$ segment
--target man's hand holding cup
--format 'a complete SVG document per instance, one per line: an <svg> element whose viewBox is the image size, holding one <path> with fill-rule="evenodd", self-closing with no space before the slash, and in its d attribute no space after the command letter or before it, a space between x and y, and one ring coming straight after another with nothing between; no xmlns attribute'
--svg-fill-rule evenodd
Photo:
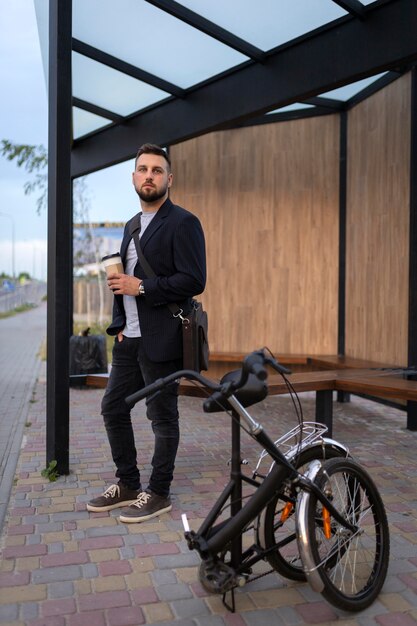
<svg viewBox="0 0 417 626"><path fill-rule="evenodd" d="M139 287L142 281L134 276L125 275L120 254L116 253L117 254L108 255L102 258L102 262L107 276L107 284L114 294L119 295L123 295L138 296L139 292Z"/></svg>

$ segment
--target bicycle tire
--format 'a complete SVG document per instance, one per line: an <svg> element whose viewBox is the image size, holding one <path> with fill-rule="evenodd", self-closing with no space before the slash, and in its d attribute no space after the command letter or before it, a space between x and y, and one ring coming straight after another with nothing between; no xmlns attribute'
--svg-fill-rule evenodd
<svg viewBox="0 0 417 626"><path fill-rule="evenodd" d="M261 516L259 523L258 538L262 547L269 550L275 545L285 542L282 547L266 555L266 559L274 570L287 579L304 583L307 579L298 549L295 521L296 507L292 508L291 513L285 521L281 520L286 502L282 494L277 494L269 503ZM346 457L346 451L329 442L323 442L302 451L294 465L300 471L312 461ZM291 494L287 493L283 495L286 498ZM296 498L295 492L292 497Z"/></svg>
<svg viewBox="0 0 417 626"><path fill-rule="evenodd" d="M376 486L367 471L351 459L334 458L326 461L318 471L314 480L317 485L331 500L336 509L354 525L359 528L354 534L333 518L329 519L327 538L323 521L326 512L322 504L313 493L307 495L306 514L307 545L314 565L314 576L319 576L322 584L321 593L326 600L335 606L346 611L361 611L368 607L378 595L384 583L388 567L390 546L388 522L383 502Z"/></svg>

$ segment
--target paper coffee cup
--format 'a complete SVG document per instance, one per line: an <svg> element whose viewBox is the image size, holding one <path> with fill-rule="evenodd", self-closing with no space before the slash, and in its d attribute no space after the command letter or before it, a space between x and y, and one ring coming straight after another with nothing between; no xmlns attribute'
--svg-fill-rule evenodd
<svg viewBox="0 0 417 626"><path fill-rule="evenodd" d="M124 270L120 254L116 253L114 254L108 255L102 258L102 262L107 275L108 276L117 273L123 273Z"/></svg>

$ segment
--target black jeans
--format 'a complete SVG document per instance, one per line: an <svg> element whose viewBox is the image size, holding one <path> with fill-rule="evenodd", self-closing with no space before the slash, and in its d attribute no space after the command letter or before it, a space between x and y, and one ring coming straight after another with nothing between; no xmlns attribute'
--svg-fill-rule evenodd
<svg viewBox="0 0 417 626"><path fill-rule="evenodd" d="M124 337L120 343L116 337L113 349L112 367L107 388L102 400L102 412L114 462L117 468L116 475L121 483L130 489L142 490L137 460L137 455L130 411L125 401L127 396L156 380L180 369L182 365L182 359L159 363L150 361L145 354L141 338L132 338ZM155 442L149 488L160 496L168 496L173 476L175 459L179 442L178 384L174 383L153 398L147 399L147 417L151 422L155 438Z"/></svg>

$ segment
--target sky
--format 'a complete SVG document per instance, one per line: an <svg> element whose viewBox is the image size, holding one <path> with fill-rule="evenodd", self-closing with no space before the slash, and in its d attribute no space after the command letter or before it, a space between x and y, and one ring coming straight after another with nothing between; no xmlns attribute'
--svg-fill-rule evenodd
<svg viewBox="0 0 417 626"><path fill-rule="evenodd" d="M48 133L47 92L42 63L35 11L33 0L0 0L0 139L7 139L15 143L48 146ZM16 276L23 270L38 279L46 279L47 265L47 211L43 211L41 215L37 215L36 192L28 197L24 193L24 183L31 179L28 173L0 155L0 272L12 273L14 255ZM92 222L115 221L126 222L138 209L138 200L131 183L132 162L127 162L86 177L88 192L91 201L90 218Z"/></svg>

